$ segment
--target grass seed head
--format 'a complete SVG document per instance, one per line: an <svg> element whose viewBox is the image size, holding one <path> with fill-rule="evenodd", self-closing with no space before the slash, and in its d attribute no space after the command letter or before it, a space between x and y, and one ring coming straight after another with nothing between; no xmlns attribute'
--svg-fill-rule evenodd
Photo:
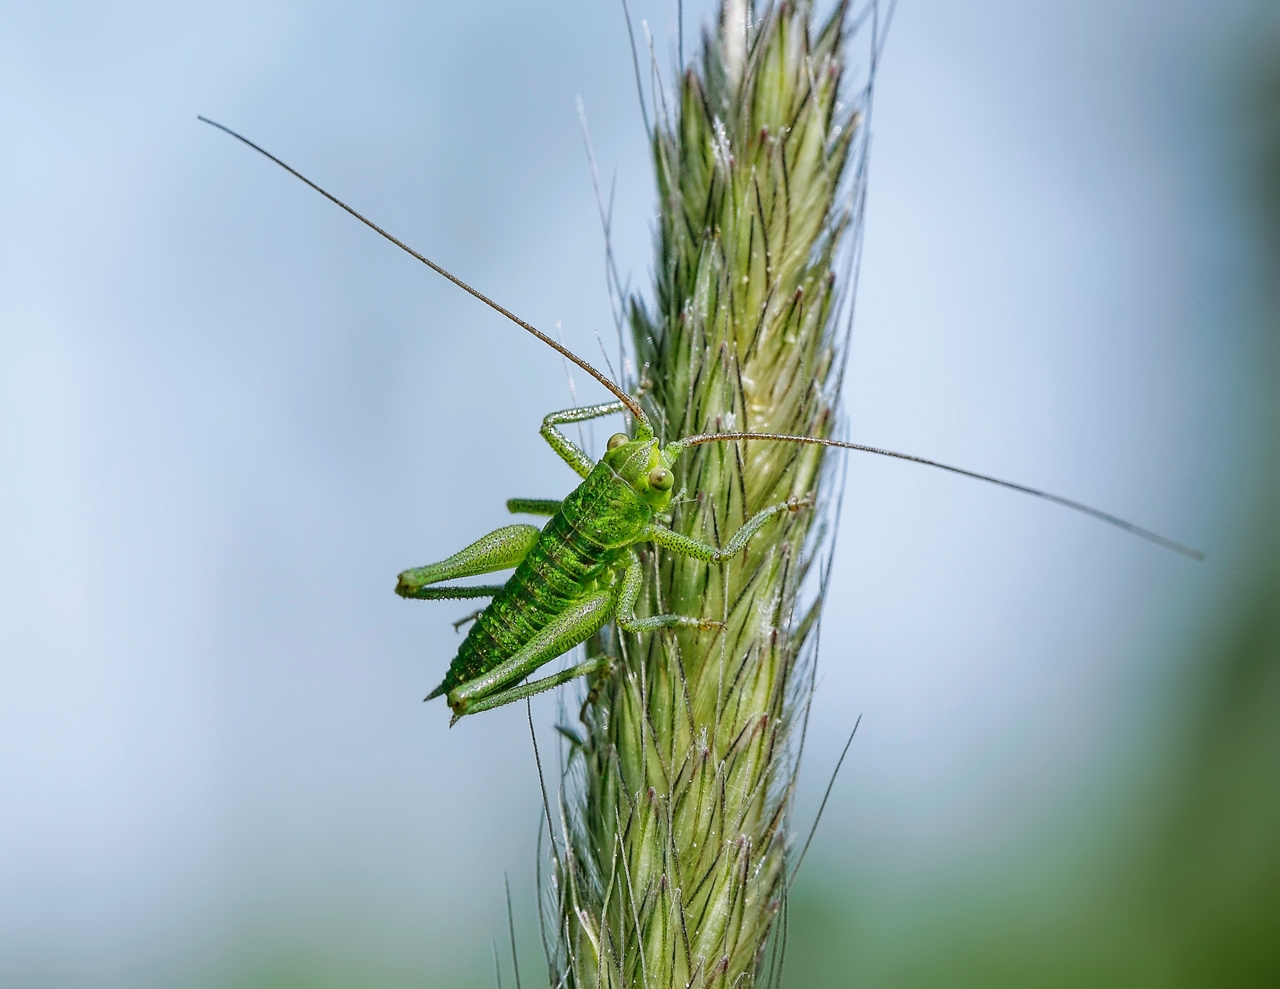
<svg viewBox="0 0 1280 989"><path fill-rule="evenodd" d="M560 984L587 987L757 985L767 939L785 895L792 784L809 687L803 661L820 602L799 605L801 591L823 537L813 509L778 515L730 563L712 565L667 553L646 553L647 589L638 614L673 612L723 621L723 630L682 629L642 636L602 634L589 649L623 656L620 666L584 708L583 744L572 746L562 803L568 844L557 864L555 895L560 927L553 967ZM847 165L864 151L857 110L844 107L847 6L817 24L810 2L778 3L758 16L744 0L724 0L717 30L706 33L698 60L684 72L669 105L659 93L652 141L659 205L653 302L631 299L629 317L643 403L665 440L706 432L748 430L826 436L833 426L848 283L844 234L854 227L861 180ZM761 442L709 444L692 449L679 461L671 526L682 533L722 546L754 511L823 490L823 451L821 447Z"/></svg>

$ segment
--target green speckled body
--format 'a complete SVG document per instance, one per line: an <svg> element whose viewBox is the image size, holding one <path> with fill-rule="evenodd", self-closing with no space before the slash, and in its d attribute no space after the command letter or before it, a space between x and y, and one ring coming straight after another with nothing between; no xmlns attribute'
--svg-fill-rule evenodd
<svg viewBox="0 0 1280 989"><path fill-rule="evenodd" d="M606 461L597 462L588 477L564 500L559 510L544 527L534 546L474 623L434 695L447 692L491 670L513 654L573 603L617 582L621 567L631 558L630 546L639 539L653 518L653 509Z"/></svg>

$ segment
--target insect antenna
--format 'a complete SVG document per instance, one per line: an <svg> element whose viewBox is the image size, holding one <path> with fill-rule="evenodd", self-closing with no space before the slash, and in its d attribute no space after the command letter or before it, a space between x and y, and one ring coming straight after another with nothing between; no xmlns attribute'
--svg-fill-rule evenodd
<svg viewBox="0 0 1280 989"><path fill-rule="evenodd" d="M272 161L398 247L529 333L580 367L619 399L636 419L638 429L652 437L653 431L645 414L637 402L618 385L592 365L552 338L422 254L418 252L274 155L242 135L221 124L199 115L197 119L231 136Z"/></svg>
<svg viewBox="0 0 1280 989"><path fill-rule="evenodd" d="M909 454L859 444L816 437L748 432L728 432L724 433L702 434L677 441L674 445L681 449L713 442L752 440L790 442L846 449L909 461L937 468L1047 500L1090 516L1165 548L1198 561L1206 559L1204 553L1108 513L1074 500L1039 489Z"/></svg>

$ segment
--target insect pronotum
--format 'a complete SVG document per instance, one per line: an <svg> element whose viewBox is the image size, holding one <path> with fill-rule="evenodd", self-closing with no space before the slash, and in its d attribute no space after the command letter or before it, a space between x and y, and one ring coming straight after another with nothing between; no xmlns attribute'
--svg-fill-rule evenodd
<svg viewBox="0 0 1280 989"><path fill-rule="evenodd" d="M814 444L913 461L1028 494L1076 510L1187 557L1202 561L1203 553L1110 514L1056 494L908 454L826 438L750 432L702 434L661 443L640 404L620 386L576 354L406 244L247 138L216 122L200 117L276 163L388 240L546 344L589 374L615 396L616 401L552 413L544 418L540 434L583 480L563 501L516 498L506 502L511 513L551 517L543 529L527 524L506 525L442 561L400 573L395 591L403 597L429 600L487 598L443 679L426 699L444 695L456 719L517 701L577 678L607 671L611 658L601 656L532 682L528 676L589 638L612 620L627 633L679 627L720 628L720 623L695 615L664 614L636 617L635 610L645 579L635 547L650 542L663 550L714 564L736 556L773 516L813 506L813 496L793 498L755 513L721 548L674 531L668 526L677 460L689 448L712 442L766 441ZM558 427L624 412L632 415L633 432L613 434L600 461L595 462ZM441 582L511 569L515 572L501 585L459 586Z"/></svg>

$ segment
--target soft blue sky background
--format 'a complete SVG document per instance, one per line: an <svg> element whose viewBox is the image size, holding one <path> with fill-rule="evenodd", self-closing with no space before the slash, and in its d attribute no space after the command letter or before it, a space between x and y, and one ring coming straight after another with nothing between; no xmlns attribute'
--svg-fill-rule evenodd
<svg viewBox="0 0 1280 989"><path fill-rule="evenodd" d="M648 284L652 193L622 14L611 1L557 3L0 5L0 909L0 985L101 986L226 984L309 957L318 969L488 977L489 938L503 933L502 872L510 872L528 933L538 795L523 711L513 708L448 729L443 706L419 703L453 654L458 606L404 603L390 592L398 570L439 558L502 521L507 496L560 496L573 478L536 435L540 416L569 402L560 361L266 162L194 120L200 112L242 130L516 311L589 354L610 324L599 226L573 103L583 96L602 168L617 175L615 249L637 287ZM1147 785L1188 656L1248 560L1258 388L1250 264L1230 117L1255 6L1242 2L954 3L904 0L879 82L866 252L846 407L851 437L1017 479L1090 502L1208 550L1200 566L1053 507L905 464L854 459L823 642L824 672L800 811L810 815L853 716L866 716L811 858L890 918L923 889L1032 861L1105 793ZM634 3L669 65L675 3ZM534 707L547 744L554 704Z"/></svg>

